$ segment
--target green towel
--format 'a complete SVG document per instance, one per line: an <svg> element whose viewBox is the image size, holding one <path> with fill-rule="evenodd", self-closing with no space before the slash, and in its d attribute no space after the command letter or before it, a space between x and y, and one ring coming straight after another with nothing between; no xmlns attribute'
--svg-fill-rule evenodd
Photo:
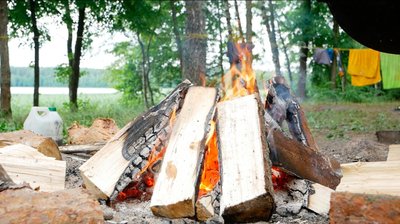
<svg viewBox="0 0 400 224"><path fill-rule="evenodd" d="M400 88L400 55L391 54L385 53L381 53L381 67L382 75L383 89L387 89Z"/></svg>

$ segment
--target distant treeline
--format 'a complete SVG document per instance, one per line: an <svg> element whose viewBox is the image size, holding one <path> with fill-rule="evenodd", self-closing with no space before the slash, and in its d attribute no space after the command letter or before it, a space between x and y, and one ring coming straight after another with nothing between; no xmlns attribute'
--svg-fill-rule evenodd
<svg viewBox="0 0 400 224"><path fill-rule="evenodd" d="M106 70L102 69L94 69L82 68L80 71L86 73L80 78L79 85L81 87L111 87L110 83L106 79ZM34 72L33 68L27 67L11 67L11 86L28 87L32 87L34 82ZM56 80L55 73L55 68L42 67L40 70L40 86L45 87L67 87L69 83L63 83Z"/></svg>

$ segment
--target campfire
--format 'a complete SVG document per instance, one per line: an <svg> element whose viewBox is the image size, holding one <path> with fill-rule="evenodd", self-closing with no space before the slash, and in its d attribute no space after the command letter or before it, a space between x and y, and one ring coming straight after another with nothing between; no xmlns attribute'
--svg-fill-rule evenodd
<svg viewBox="0 0 400 224"><path fill-rule="evenodd" d="M262 102L254 72L251 66L251 45L242 43L231 47L230 57L232 64L230 71L223 76L220 88L194 86L188 81L184 81L159 104L129 123L100 151L79 168L87 188L96 194L98 198L121 201L131 198L143 200L151 200L150 207L154 215L170 218L179 218L188 217L204 221L219 215L227 222L242 222L268 220L274 211L281 207L280 192L290 192L293 186L306 185L302 178L307 179L334 189L339 184L341 176L339 164L320 154L309 129L302 109L290 92L283 77L275 77L265 84L266 99ZM287 121L291 138L281 128L283 121Z"/></svg>

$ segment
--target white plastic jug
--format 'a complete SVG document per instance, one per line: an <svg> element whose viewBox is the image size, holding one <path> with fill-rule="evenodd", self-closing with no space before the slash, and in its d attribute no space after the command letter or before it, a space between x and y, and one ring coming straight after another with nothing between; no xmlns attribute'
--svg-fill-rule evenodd
<svg viewBox="0 0 400 224"><path fill-rule="evenodd" d="M32 107L30 112L24 123L24 130L29 130L37 134L44 135L42 136L50 137L60 145L62 143L63 133L63 123L62 119L57 112L55 107Z"/></svg>

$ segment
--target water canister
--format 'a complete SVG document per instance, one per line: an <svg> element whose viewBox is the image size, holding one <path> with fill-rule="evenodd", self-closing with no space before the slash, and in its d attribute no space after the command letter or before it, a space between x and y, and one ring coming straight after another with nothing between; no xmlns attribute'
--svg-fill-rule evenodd
<svg viewBox="0 0 400 224"><path fill-rule="evenodd" d="M63 122L61 118L57 112L55 107L32 107L30 112L24 123L24 130L29 130L33 132L47 137L51 137L59 146L62 142L63 134Z"/></svg>

